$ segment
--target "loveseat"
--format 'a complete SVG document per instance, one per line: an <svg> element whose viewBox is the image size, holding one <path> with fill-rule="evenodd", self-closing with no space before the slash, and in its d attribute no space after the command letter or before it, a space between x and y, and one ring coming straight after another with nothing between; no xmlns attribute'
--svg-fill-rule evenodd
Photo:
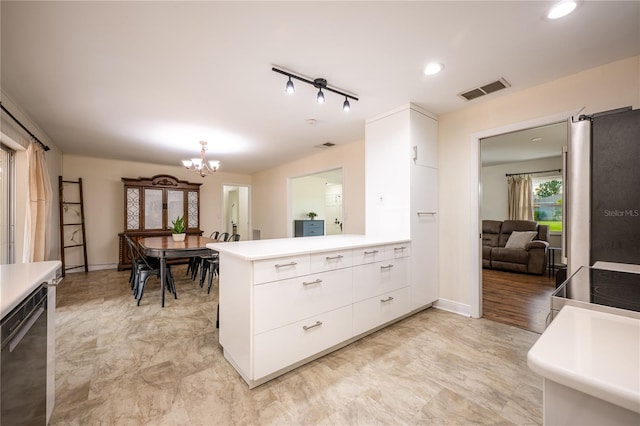
<svg viewBox="0 0 640 426"><path fill-rule="evenodd" d="M540 275L544 273L547 267L547 251L549 236L549 227L545 225L540 225L533 221L509 220L502 221L488 220L482 220L482 258L483 268L509 271Z"/></svg>

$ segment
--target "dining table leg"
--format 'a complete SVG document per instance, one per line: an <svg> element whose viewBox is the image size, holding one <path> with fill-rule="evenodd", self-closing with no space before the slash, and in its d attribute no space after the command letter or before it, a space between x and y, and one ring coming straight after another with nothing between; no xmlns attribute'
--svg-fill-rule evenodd
<svg viewBox="0 0 640 426"><path fill-rule="evenodd" d="M165 291L166 269L166 259L163 252L160 258L160 270L161 292L161 307L165 307Z"/></svg>

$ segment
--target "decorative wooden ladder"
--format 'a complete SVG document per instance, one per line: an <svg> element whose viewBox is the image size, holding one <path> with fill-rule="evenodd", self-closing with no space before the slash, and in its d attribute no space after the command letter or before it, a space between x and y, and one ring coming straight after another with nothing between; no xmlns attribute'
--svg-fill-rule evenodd
<svg viewBox="0 0 640 426"><path fill-rule="evenodd" d="M82 268L88 273L88 268L86 244L85 222L83 204L82 178L78 178L78 181L63 180L62 176L59 176L60 229L62 273L64 277L67 270ZM71 248L70 257L79 262L80 255L77 248L82 247L83 263L72 266L67 266L67 250Z"/></svg>

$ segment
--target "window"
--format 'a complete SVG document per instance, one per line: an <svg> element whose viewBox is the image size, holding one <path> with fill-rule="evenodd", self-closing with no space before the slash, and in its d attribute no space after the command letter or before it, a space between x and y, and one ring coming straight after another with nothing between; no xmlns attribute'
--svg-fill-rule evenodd
<svg viewBox="0 0 640 426"><path fill-rule="evenodd" d="M0 264L6 264L13 263L13 228L14 224L13 203L14 203L13 194L14 164L14 151L4 145L0 144Z"/></svg>
<svg viewBox="0 0 640 426"><path fill-rule="evenodd" d="M551 175L553 176L537 177L532 178L533 194L533 204L534 220L540 224L548 225L552 233L562 233L563 191L562 176L558 175Z"/></svg>

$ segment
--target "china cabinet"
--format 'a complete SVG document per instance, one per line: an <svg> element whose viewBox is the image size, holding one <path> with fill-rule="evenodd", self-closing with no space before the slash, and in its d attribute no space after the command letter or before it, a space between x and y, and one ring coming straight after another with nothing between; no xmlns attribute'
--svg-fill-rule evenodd
<svg viewBox="0 0 640 426"><path fill-rule="evenodd" d="M170 235L171 231L167 229L173 220L180 216L184 218L187 235L202 235L199 219L200 201L200 183L193 183L181 180L169 175L156 175L150 178L121 178L124 185L124 232L119 234L119 259L118 270L129 269L131 265L124 238L125 234L129 236L136 242L142 238L154 236Z"/></svg>

